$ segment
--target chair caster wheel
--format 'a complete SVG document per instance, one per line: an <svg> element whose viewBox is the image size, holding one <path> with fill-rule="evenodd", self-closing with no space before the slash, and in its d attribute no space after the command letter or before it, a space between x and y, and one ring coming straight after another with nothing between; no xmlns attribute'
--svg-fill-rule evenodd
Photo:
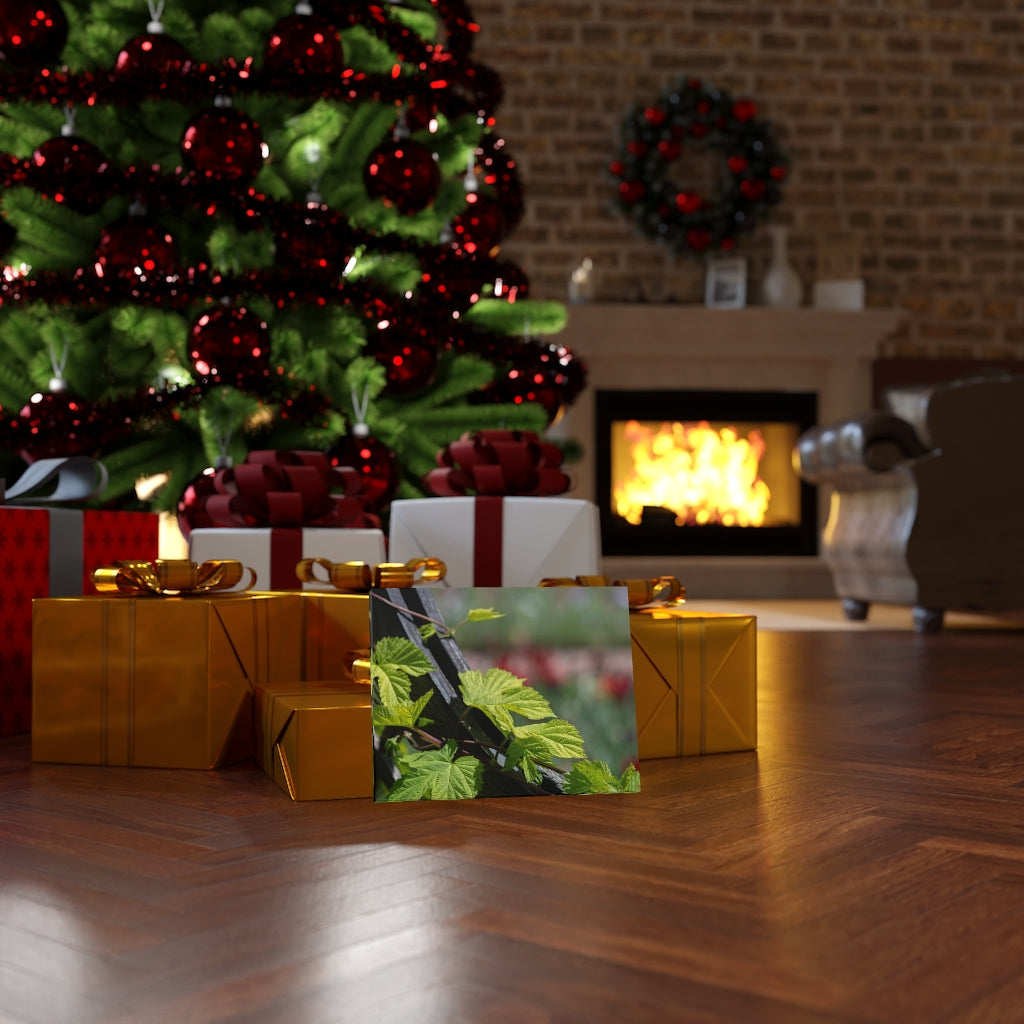
<svg viewBox="0 0 1024 1024"><path fill-rule="evenodd" d="M869 607L869 603L861 600L850 598L846 598L842 600L842 610L845 618L849 621L864 621L867 617Z"/></svg>
<svg viewBox="0 0 1024 1024"><path fill-rule="evenodd" d="M943 626L944 613L942 609L927 608L918 606L913 609L913 619L915 631L921 634L932 634L940 632Z"/></svg>

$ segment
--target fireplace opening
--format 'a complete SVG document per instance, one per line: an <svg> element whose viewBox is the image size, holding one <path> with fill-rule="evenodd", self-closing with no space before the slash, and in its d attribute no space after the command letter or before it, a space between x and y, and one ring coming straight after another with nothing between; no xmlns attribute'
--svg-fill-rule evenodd
<svg viewBox="0 0 1024 1024"><path fill-rule="evenodd" d="M604 555L815 555L817 551L817 518L815 490L798 478L790 454L800 434L817 422L817 395L800 392L713 391L607 391L595 391L595 476Z"/></svg>

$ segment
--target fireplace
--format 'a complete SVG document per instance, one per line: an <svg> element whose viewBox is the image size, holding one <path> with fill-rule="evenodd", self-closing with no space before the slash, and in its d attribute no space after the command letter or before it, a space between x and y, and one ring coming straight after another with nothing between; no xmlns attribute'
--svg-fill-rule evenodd
<svg viewBox="0 0 1024 1024"><path fill-rule="evenodd" d="M814 489L801 482L792 465L791 451L801 432L817 423L817 395L805 392L724 390L599 390L594 393L596 503L600 512L604 555L661 556L704 555L813 556L817 554L817 501Z"/></svg>

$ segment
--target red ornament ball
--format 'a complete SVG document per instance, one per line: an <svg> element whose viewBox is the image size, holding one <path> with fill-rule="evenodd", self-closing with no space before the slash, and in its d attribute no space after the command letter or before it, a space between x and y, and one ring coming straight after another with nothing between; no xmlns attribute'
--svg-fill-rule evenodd
<svg viewBox="0 0 1024 1024"><path fill-rule="evenodd" d="M242 307L227 307L223 306L199 316L192 326L189 335L190 357L199 376L233 380L240 385L266 376L269 371L269 327L261 318Z"/></svg>
<svg viewBox="0 0 1024 1024"><path fill-rule="evenodd" d="M22 456L30 462L38 459L91 453L95 446L95 429L89 405L81 398L67 389L63 381L51 381L51 390L46 393L35 393L18 414L18 432L21 440Z"/></svg>
<svg viewBox="0 0 1024 1024"><path fill-rule="evenodd" d="M410 138L392 141L379 149L370 159L364 170L364 182L368 193L395 207L404 214L414 214L428 206L436 196L441 180L439 168L429 148Z"/></svg>
<svg viewBox="0 0 1024 1024"><path fill-rule="evenodd" d="M11 1L0 6L0 59L16 67L27 69L38 69L56 62L60 57L67 41L68 25L63 9L57 0L22 0L17 3Z"/></svg>
<svg viewBox="0 0 1024 1024"><path fill-rule="evenodd" d="M258 125L240 111L229 106L219 106L214 109L201 113L188 124L182 137L181 148L184 158L191 169L211 179L235 182L254 177L262 167L264 159L263 139Z"/></svg>
<svg viewBox="0 0 1024 1024"><path fill-rule="evenodd" d="M117 56L114 67L114 75L122 79L130 79L146 87L162 88L166 77L180 73L191 58L183 45L161 32L147 32L129 41Z"/></svg>
<svg viewBox="0 0 1024 1024"><path fill-rule="evenodd" d="M355 468L358 473L361 484L359 495L367 511L374 512L380 510L391 501L397 489L400 473L396 457L388 447L367 433L361 433L357 424L352 433L341 438L325 452L334 467L349 466Z"/></svg>
<svg viewBox="0 0 1024 1024"><path fill-rule="evenodd" d="M326 18L310 13L295 13L281 20L274 26L266 47L263 68L266 73L279 76L301 76L306 74L337 75L343 70L343 49L337 30Z"/></svg>
<svg viewBox="0 0 1024 1024"><path fill-rule="evenodd" d="M439 357L438 346L434 343L426 329L417 327L410 328L392 324L386 329L379 331L369 344L369 349L377 361L384 367L387 384L386 389L391 394L409 394L425 388L433 381Z"/></svg>
<svg viewBox="0 0 1024 1024"><path fill-rule="evenodd" d="M435 131L438 112L437 105L421 98L412 97L408 100L403 112L404 116L405 126L412 135L422 131L430 131L432 126Z"/></svg>
<svg viewBox="0 0 1024 1024"><path fill-rule="evenodd" d="M207 467L187 484L178 500L176 508L178 525L183 536L187 539L193 529L213 527L213 522L205 511L206 499L212 496L215 492L213 481L216 470L212 467Z"/></svg>
<svg viewBox="0 0 1024 1024"><path fill-rule="evenodd" d="M455 247L468 255L484 254L492 256L496 255L507 229L505 214L498 203L490 199L477 197L474 202L469 203L464 211L452 221Z"/></svg>
<svg viewBox="0 0 1024 1024"><path fill-rule="evenodd" d="M350 254L331 225L332 219L327 206L311 202L296 212L294 219L282 220L279 224L276 246L279 264L303 273L332 277L336 277Z"/></svg>
<svg viewBox="0 0 1024 1024"><path fill-rule="evenodd" d="M92 213L99 209L107 198L106 191L99 179L110 169L107 159L97 147L86 140L73 135L63 135L39 145L31 159L34 180L41 194L57 203L64 203L70 208L82 213Z"/></svg>
<svg viewBox="0 0 1024 1024"><path fill-rule="evenodd" d="M176 244L171 234L156 222L141 216L128 216L113 223L102 231L96 249L96 266L98 275L102 276L107 270L134 275L145 281L153 274L168 275L178 264L178 253Z"/></svg>

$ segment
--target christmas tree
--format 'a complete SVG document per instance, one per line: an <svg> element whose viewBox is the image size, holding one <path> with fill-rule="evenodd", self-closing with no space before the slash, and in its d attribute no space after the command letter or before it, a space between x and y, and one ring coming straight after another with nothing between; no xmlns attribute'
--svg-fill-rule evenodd
<svg viewBox="0 0 1024 1024"><path fill-rule="evenodd" d="M200 0L2 0L0 24L0 474L12 481L34 459L74 454L94 454L110 472L105 507L136 507L139 479L163 479L151 507L170 510L209 466L241 462L252 449L328 451L333 462L360 470L366 507L380 511L394 497L415 497L440 448L464 432L496 427L543 430L584 387L584 368L553 336L564 326L564 306L530 299L523 270L500 256L499 247L522 215L523 197L515 166L495 125L503 88L497 75L471 57L476 26L462 0L396 0L389 2L263 0L260 5Z"/></svg>

